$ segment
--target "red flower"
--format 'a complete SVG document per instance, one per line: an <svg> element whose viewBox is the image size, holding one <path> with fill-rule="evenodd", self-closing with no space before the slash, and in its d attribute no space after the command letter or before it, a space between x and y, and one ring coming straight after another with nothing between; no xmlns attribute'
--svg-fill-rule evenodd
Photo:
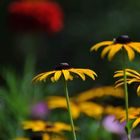
<svg viewBox="0 0 140 140"><path fill-rule="evenodd" d="M62 11L60 7L57 3L51 2L34 2L36 3L28 2L14 2L10 4L8 8L9 16L9 22L11 27L19 31L24 31L41 30L46 31L50 33L52 33L57 32L61 30L63 26L63 15Z"/></svg>

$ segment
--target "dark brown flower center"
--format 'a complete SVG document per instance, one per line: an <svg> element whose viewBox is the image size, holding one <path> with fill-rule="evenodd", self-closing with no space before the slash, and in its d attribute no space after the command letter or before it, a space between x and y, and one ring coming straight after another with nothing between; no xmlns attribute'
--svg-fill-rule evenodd
<svg viewBox="0 0 140 140"><path fill-rule="evenodd" d="M56 64L55 70L56 70L69 69L70 67L68 63L61 63L57 65Z"/></svg>
<svg viewBox="0 0 140 140"><path fill-rule="evenodd" d="M127 43L131 42L131 40L129 36L127 35L122 35L114 39L114 43L126 44Z"/></svg>
<svg viewBox="0 0 140 140"><path fill-rule="evenodd" d="M55 126L51 124L47 124L46 127L47 128L53 128Z"/></svg>

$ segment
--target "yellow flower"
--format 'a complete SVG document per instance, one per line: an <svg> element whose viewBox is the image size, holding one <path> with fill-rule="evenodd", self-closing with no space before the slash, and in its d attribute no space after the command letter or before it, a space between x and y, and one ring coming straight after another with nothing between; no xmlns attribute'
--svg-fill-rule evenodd
<svg viewBox="0 0 140 140"><path fill-rule="evenodd" d="M48 78L50 78L52 82L55 82L59 80L62 75L66 81L69 80L73 80L73 76L74 74L78 76L84 81L85 79L85 75L86 75L93 79L94 80L95 80L95 76L97 76L97 74L93 71L89 69L73 68L70 67L68 63L62 63L58 64L55 68L55 70L50 71L39 74L38 75L34 77L32 81L35 82L40 81L44 81Z"/></svg>
<svg viewBox="0 0 140 140"><path fill-rule="evenodd" d="M131 61L133 60L135 56L135 52L134 51L138 52L139 54L140 52L140 42L132 42L130 38L128 38L130 37L126 35L122 35L114 39L112 40L114 41L105 41L98 43L93 46L92 46L90 50L93 51L95 50L96 51L100 48L106 46L102 51L101 54L101 58L104 58L107 54L108 52L108 57L109 61L111 61L116 53L117 53L121 50L125 50L127 52L129 60Z"/></svg>
<svg viewBox="0 0 140 140"><path fill-rule="evenodd" d="M22 123L24 131L25 130L32 130L33 132L37 132L41 131L46 132L61 133L63 131L71 131L71 126L62 122L52 122L54 123L50 122L46 122L41 120L34 120L36 121L31 120L29 121L25 121ZM78 129L77 127L76 129Z"/></svg>
<svg viewBox="0 0 140 140"><path fill-rule="evenodd" d="M140 73L137 72L137 71L130 69L125 69L127 78L126 80L128 84L134 83L135 82L140 83ZM115 78L121 78L115 82L115 87L118 87L124 84L124 82L123 78L124 74L123 70L118 70L120 71L116 71L114 75ZM140 84L137 88L137 93L140 97Z"/></svg>
<svg viewBox="0 0 140 140"><path fill-rule="evenodd" d="M72 115L74 119L76 119L80 116L81 112L90 117L96 118L97 119L101 117L101 116L104 112L104 107L96 103L89 101L87 100L89 100L102 97L105 96L112 96L120 98L123 98L124 96L124 90L121 88L116 88L115 90L113 86L101 86L103 87L93 88L91 89L84 92L83 92L75 97L70 98L70 102ZM51 96L47 98L47 103L49 108L52 109L61 108L65 109L67 108L66 99L64 97L60 96Z"/></svg>

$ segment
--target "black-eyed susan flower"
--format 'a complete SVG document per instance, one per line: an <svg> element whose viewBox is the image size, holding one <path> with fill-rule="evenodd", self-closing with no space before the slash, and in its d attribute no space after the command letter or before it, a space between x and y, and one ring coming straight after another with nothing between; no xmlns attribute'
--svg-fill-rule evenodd
<svg viewBox="0 0 140 140"><path fill-rule="evenodd" d="M95 76L97 76L97 75L93 70L87 69L75 68L71 68L68 63L61 63L57 65L54 70L42 73L38 75L33 78L33 82L44 81L48 78L50 78L52 82L55 82L59 80L61 76L62 77L63 75L63 77L66 81L71 80L73 80L74 75L76 75L82 79L84 82L85 78L85 74L86 75L93 79L94 80L95 80Z"/></svg>
<svg viewBox="0 0 140 140"><path fill-rule="evenodd" d="M108 53L108 59L111 61L115 55L116 54L120 51L123 50L125 50L127 53L129 60L132 61L134 59L135 55L135 51L139 53L140 53L140 42L133 42L129 36L125 35L122 35L118 37L113 39L112 41L104 41L96 44L91 47L90 51L97 51L99 48L104 47L104 48L101 53L101 58L104 58Z"/></svg>
<svg viewBox="0 0 140 140"><path fill-rule="evenodd" d="M71 129L73 134L73 138L74 140L78 139L76 137L74 125L72 116L71 111L70 102L68 92L67 81L69 80L73 80L74 76L75 75L79 77L84 81L85 81L85 75L86 75L93 79L94 80L95 80L95 76L97 76L95 72L93 70L87 69L75 68L71 68L68 63L61 63L57 65L54 70L42 73L34 77L32 81L35 82L40 81L44 81L48 78L50 78L52 82L55 82L59 80L61 76L62 78L63 76L64 82L64 87L65 91L64 89L66 99L67 107L69 115L71 125Z"/></svg>
<svg viewBox="0 0 140 140"><path fill-rule="evenodd" d="M137 71L130 69L125 69L127 78L126 81L128 84L135 83L133 82L140 83L140 73L137 72ZM121 78L115 82L115 86L118 87L124 84L124 82L123 78L124 74L123 70L119 70L115 72L114 77L117 78ZM140 97L140 84L137 88L137 93Z"/></svg>

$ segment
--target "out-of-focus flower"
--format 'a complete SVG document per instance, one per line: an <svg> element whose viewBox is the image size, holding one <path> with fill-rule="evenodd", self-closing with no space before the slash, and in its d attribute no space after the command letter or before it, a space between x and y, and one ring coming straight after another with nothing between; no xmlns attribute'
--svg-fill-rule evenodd
<svg viewBox="0 0 140 140"><path fill-rule="evenodd" d="M95 80L95 76L97 76L95 72L89 69L74 68L70 68L69 64L67 63L62 63L58 64L55 68L55 70L50 71L39 74L38 75L34 77L32 81L34 82L41 81L45 81L47 78L52 77L50 78L52 82L55 82L59 80L62 75L63 77L66 81L69 80L73 80L73 75L71 74L74 74L78 76L83 80L85 80L85 75L86 75L93 79L94 80Z"/></svg>
<svg viewBox="0 0 140 140"><path fill-rule="evenodd" d="M57 3L53 2L17 2L13 2L8 6L9 20L10 21L8 21L10 25L14 30L21 31L32 31L37 30L46 31L51 34L57 32L61 30L63 26L63 13L60 7Z"/></svg>
<svg viewBox="0 0 140 140"><path fill-rule="evenodd" d="M122 88L114 88L114 86L110 85L108 86L102 86L90 89L83 92L77 95L77 100L80 101L85 101L90 99L99 98L106 96L110 96L118 98L124 98L124 89Z"/></svg>
<svg viewBox="0 0 140 140"><path fill-rule="evenodd" d="M91 102L88 101L78 102L73 98L73 99L70 99L71 110L73 118L76 119L80 116L80 113L83 113L90 117L99 118L100 118L103 112L103 107L101 105ZM66 100L65 97L55 96L51 96L47 98L47 103L49 108L52 109L60 108L65 109L67 108Z"/></svg>
<svg viewBox="0 0 140 140"><path fill-rule="evenodd" d="M102 124L106 130L112 133L119 134L119 135L124 134L125 134L125 129L124 129L125 127L125 123L121 123L116 120L115 121L115 116L109 115L110 116L106 116L103 120Z"/></svg>
<svg viewBox="0 0 140 140"><path fill-rule="evenodd" d="M125 50L127 52L129 60L131 61L133 60L135 56L135 52L134 51L138 52L139 54L140 52L140 42L132 42L130 38L128 38L130 37L126 35L122 35L114 39L112 40L114 41L105 41L98 43L91 47L91 51L95 51L93 50L97 51L100 48L106 46L103 50L101 54L101 58L104 58L107 54L108 52L108 57L109 61L111 61L116 53L117 53L122 50Z"/></svg>
<svg viewBox="0 0 140 140"><path fill-rule="evenodd" d="M122 88L116 88L116 90L111 86L103 86L101 87L95 88L88 90L84 92L83 92L75 97L70 98L70 102L72 114L73 118L76 119L80 116L80 113L83 113L88 116L91 117L98 119L101 117L104 112L105 107L102 106L94 102L90 101L88 101L96 98L100 98L104 96L110 96L110 95L115 97L122 98L124 97L124 92ZM48 97L46 102L47 102L49 108L52 109L61 108L65 109L67 108L66 99L64 97L60 96L52 96Z"/></svg>
<svg viewBox="0 0 140 140"><path fill-rule="evenodd" d="M39 131L46 132L61 133L63 131L71 131L71 126L65 123L61 122L47 122L40 120L34 120L36 121L31 120L29 121L25 121L22 123L24 131L25 130L32 130L34 132L41 132ZM77 129L79 128L74 127Z"/></svg>
<svg viewBox="0 0 140 140"><path fill-rule="evenodd" d="M133 82L140 83L140 73L137 72L137 71L130 69L125 69L127 78L126 80L128 84L135 83ZM118 87L124 84L124 82L123 78L124 74L123 70L118 70L120 71L116 71L114 75L115 78L121 78L115 82L115 87ZM140 84L137 88L137 93L139 97L140 95Z"/></svg>
<svg viewBox="0 0 140 140"><path fill-rule="evenodd" d="M38 102L40 103L37 103L31 106L31 117L34 118L39 119L43 119L45 117L47 117L45 116L49 114L49 110L46 103L42 102Z"/></svg>

